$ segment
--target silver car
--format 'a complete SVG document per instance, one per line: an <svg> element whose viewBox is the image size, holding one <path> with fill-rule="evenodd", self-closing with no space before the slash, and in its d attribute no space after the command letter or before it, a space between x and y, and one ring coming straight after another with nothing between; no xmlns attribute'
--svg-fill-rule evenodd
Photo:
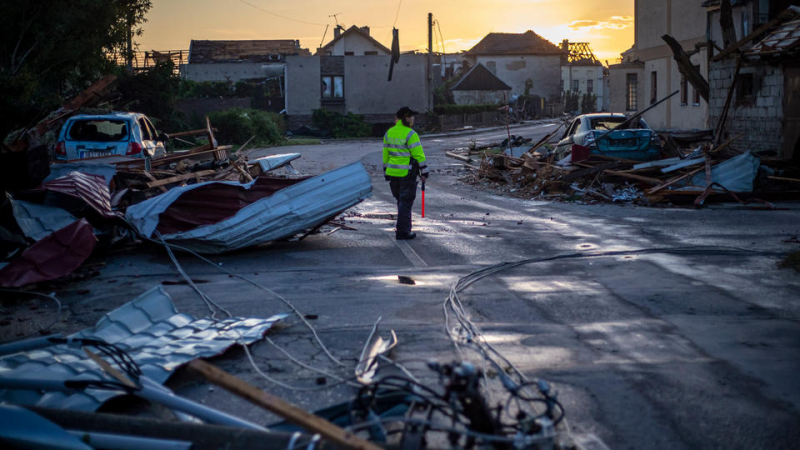
<svg viewBox="0 0 800 450"><path fill-rule="evenodd" d="M156 157L165 155L164 137L159 136L151 121L142 113L114 112L109 114L95 115L77 115L69 118L61 128L55 150L56 159L63 160L72 160L110 156L114 155L134 157Z"/></svg>
<svg viewBox="0 0 800 450"><path fill-rule="evenodd" d="M643 118L638 119L628 128L619 130L615 128L628 119L624 114L612 113L595 113L577 116L571 123L556 148L556 154L568 154L573 145L581 145L590 149L590 153L628 159L645 161L658 158L661 152L661 145L659 137L647 124Z"/></svg>

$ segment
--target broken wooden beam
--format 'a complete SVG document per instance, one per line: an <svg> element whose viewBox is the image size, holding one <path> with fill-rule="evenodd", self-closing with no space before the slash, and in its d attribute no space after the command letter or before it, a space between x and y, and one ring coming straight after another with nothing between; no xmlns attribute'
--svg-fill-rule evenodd
<svg viewBox="0 0 800 450"><path fill-rule="evenodd" d="M662 38L672 50L674 59L676 61L679 71L692 85L703 99L708 103L710 89L708 81L703 76L696 66L692 63L690 58L684 50L679 42L670 35L663 35Z"/></svg>
<svg viewBox="0 0 800 450"><path fill-rule="evenodd" d="M174 183L188 180L195 179L200 183L200 178L212 175L217 172L214 170L204 170L180 175L154 181L152 181L146 184L147 188L161 187L170 184Z"/></svg>
<svg viewBox="0 0 800 450"><path fill-rule="evenodd" d="M464 162L471 163L472 159L466 156L464 156L451 152L446 151L445 154L450 157Z"/></svg>
<svg viewBox="0 0 800 450"><path fill-rule="evenodd" d="M264 391L202 360L197 359L188 364L189 369L203 376L205 380L220 387L262 408L273 413L298 426L312 433L317 433L334 443L346 448L359 449L380 450L379 446L375 445L332 423Z"/></svg>
<svg viewBox="0 0 800 450"><path fill-rule="evenodd" d="M651 189L646 193L650 194L654 194L664 189L673 185L678 182L683 180L696 174L705 169L704 168L700 168L687 173L674 178L658 186Z"/></svg>

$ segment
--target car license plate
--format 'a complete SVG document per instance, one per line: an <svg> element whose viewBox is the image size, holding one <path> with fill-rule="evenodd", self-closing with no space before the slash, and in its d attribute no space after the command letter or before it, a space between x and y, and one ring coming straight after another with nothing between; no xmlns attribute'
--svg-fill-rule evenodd
<svg viewBox="0 0 800 450"><path fill-rule="evenodd" d="M81 159L85 158L102 157L108 156L111 153L107 151L81 151L79 154L79 158Z"/></svg>

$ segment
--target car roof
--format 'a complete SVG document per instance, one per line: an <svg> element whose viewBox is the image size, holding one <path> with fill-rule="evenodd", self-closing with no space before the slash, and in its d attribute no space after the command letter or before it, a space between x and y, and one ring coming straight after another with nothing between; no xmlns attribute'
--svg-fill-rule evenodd
<svg viewBox="0 0 800 450"><path fill-rule="evenodd" d="M141 113L121 112L112 112L105 114L82 114L73 116L68 119L71 120L86 120L109 119L135 119L142 115Z"/></svg>

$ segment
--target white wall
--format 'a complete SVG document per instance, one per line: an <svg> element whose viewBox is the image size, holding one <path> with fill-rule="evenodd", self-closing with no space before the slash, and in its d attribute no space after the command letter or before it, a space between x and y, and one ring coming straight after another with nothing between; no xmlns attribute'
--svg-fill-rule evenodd
<svg viewBox="0 0 800 450"><path fill-rule="evenodd" d="M452 91L456 105L461 105L495 104L500 103L504 100L504 92L506 99L509 97L508 91L462 91L458 90L456 91Z"/></svg>
<svg viewBox="0 0 800 450"><path fill-rule="evenodd" d="M602 66L561 66L561 78L565 91L572 91L572 83L577 80L579 84L579 91L582 95L588 93L588 79L593 80L593 94L597 96L595 111L603 111L608 109L608 94ZM570 72L573 73L570 79Z"/></svg>
<svg viewBox="0 0 800 450"><path fill-rule="evenodd" d="M353 52L354 56L363 56L366 52L377 51L379 55L387 55L388 53L374 44L374 43L358 34L351 34L341 39L332 46L328 51L330 52L330 56L343 56L347 52Z"/></svg>

